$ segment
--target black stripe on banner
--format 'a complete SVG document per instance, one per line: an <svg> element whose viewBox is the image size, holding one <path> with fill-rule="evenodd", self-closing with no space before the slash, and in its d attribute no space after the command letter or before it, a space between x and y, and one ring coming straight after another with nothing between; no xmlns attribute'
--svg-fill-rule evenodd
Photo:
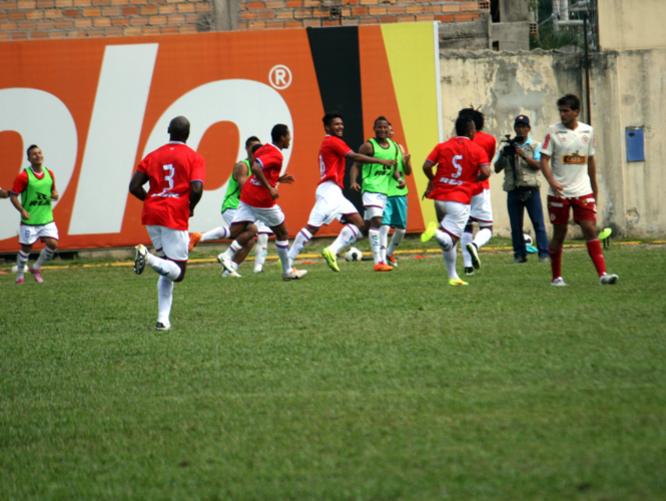
<svg viewBox="0 0 666 501"><path fill-rule="evenodd" d="M358 27L348 27L320 28L307 28L307 32L322 103L325 112L336 111L343 115L345 127L344 134L344 139L356 152L364 141L362 100ZM361 194L345 188L344 192L362 214ZM350 186L348 177L350 165L348 163L345 187Z"/></svg>

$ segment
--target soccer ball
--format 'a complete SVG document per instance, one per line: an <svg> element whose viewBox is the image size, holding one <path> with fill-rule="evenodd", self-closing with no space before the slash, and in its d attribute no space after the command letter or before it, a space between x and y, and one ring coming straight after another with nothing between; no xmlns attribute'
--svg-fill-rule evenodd
<svg viewBox="0 0 666 501"><path fill-rule="evenodd" d="M526 233L525 232L523 236L526 245L532 245L533 243L532 237L528 234Z"/></svg>
<svg viewBox="0 0 666 501"><path fill-rule="evenodd" d="M350 262L353 261L361 261L363 257L363 253L359 249L355 247L350 247L344 255L345 260Z"/></svg>

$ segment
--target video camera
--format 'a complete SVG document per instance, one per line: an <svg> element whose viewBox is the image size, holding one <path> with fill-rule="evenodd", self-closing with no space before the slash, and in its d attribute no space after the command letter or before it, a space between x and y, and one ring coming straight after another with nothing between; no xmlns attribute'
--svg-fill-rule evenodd
<svg viewBox="0 0 666 501"><path fill-rule="evenodd" d="M523 138L518 136L511 138L511 134L506 134L500 143L507 143L502 149L502 154L506 156L511 157L516 154L516 148L523 142Z"/></svg>

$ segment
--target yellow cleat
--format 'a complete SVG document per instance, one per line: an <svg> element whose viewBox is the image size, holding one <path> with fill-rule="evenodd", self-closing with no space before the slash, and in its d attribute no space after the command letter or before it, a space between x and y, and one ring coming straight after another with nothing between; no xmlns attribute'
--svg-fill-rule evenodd
<svg viewBox="0 0 666 501"><path fill-rule="evenodd" d="M468 283L459 278L455 279L449 279L448 284L449 282L449 285L454 287L461 286L466 286L469 284Z"/></svg>
<svg viewBox="0 0 666 501"><path fill-rule="evenodd" d="M331 270L335 272L340 272L340 269L337 263L337 258L335 254L327 247L322 250L321 254L324 259Z"/></svg>
<svg viewBox="0 0 666 501"><path fill-rule="evenodd" d="M438 227L438 223L430 221L427 225L425 231L421 234L420 238L421 242L425 243L432 239L435 234Z"/></svg>

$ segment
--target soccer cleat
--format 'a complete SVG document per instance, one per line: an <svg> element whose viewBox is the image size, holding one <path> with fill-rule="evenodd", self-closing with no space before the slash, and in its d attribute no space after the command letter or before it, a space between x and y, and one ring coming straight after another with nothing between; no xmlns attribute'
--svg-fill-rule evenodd
<svg viewBox="0 0 666 501"><path fill-rule="evenodd" d="M326 263L332 271L336 272L340 272L340 269L337 263L337 258L336 254L331 251L328 247L327 247L322 250L321 255L325 259Z"/></svg>
<svg viewBox="0 0 666 501"><path fill-rule="evenodd" d="M155 327L157 331L168 331L171 329L171 325L170 324L166 324L158 321Z"/></svg>
<svg viewBox="0 0 666 501"><path fill-rule="evenodd" d="M223 269L221 275L224 278L242 278L242 275L235 270L230 271L226 269Z"/></svg>
<svg viewBox="0 0 666 501"><path fill-rule="evenodd" d="M618 283L619 277L617 274L610 274L604 273L600 278L600 284L603 285L610 285Z"/></svg>
<svg viewBox="0 0 666 501"><path fill-rule="evenodd" d="M478 251L478 247L473 242L466 244L466 249L469 253L472 260L472 264L475 269L480 269L481 263Z"/></svg>
<svg viewBox="0 0 666 501"><path fill-rule="evenodd" d="M373 270L376 272L389 272L393 270L393 267L385 263L378 263L373 266Z"/></svg>
<svg viewBox="0 0 666 501"><path fill-rule="evenodd" d="M35 280L38 284L42 284L44 282L40 269L29 268L30 273L32 274Z"/></svg>
<svg viewBox="0 0 666 501"><path fill-rule="evenodd" d="M448 283L449 285L454 287L461 286L465 286L469 285L468 283L459 278L454 278L456 279L449 279Z"/></svg>
<svg viewBox="0 0 666 501"><path fill-rule="evenodd" d="M138 244L140 245L135 246L135 254L133 271L138 275L144 272L148 252L146 247L142 244Z"/></svg>
<svg viewBox="0 0 666 501"><path fill-rule="evenodd" d="M256 273L262 273L264 271L263 266L257 265L255 265L253 269L253 272Z"/></svg>
<svg viewBox="0 0 666 501"><path fill-rule="evenodd" d="M421 234L420 238L421 242L425 243L432 239L435 234L438 227L437 223L432 221L427 224L425 231Z"/></svg>
<svg viewBox="0 0 666 501"><path fill-rule="evenodd" d="M465 267L464 270L464 274L467 276L471 276L475 274L475 271L473 267Z"/></svg>
<svg viewBox="0 0 666 501"><path fill-rule="evenodd" d="M558 287L564 287L568 285L566 283L562 277L557 277L551 281L551 286Z"/></svg>
<svg viewBox="0 0 666 501"><path fill-rule="evenodd" d="M197 232L192 232L194 233L190 233L189 238L188 251L190 252L197 246L201 239L202 235L201 233Z"/></svg>
<svg viewBox="0 0 666 501"><path fill-rule="evenodd" d="M398 260L392 255L388 255L387 258L388 264L393 267L398 267Z"/></svg>
<svg viewBox="0 0 666 501"><path fill-rule="evenodd" d="M18 285L23 285L25 283L25 279L24 276L19 276L21 277L17 277L15 282L17 286Z"/></svg>
<svg viewBox="0 0 666 501"><path fill-rule="evenodd" d="M233 267L233 263L226 253L227 252L225 252L218 254L217 259L218 261L224 270L228 271L230 274L237 273L234 266Z"/></svg>
<svg viewBox="0 0 666 501"><path fill-rule="evenodd" d="M527 263L528 261L527 257L525 256L517 256L519 257L514 257L514 263L519 264Z"/></svg>
<svg viewBox="0 0 666 501"><path fill-rule="evenodd" d="M307 270L296 270L298 269L292 267L291 270L286 273L283 273L283 280L287 281L296 280L303 278L308 272Z"/></svg>

